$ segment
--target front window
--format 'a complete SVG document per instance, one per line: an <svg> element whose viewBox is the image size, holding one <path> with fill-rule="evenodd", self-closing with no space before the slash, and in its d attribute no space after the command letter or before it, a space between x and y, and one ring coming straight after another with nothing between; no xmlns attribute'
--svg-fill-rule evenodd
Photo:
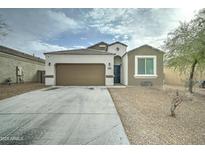
<svg viewBox="0 0 205 154"><path fill-rule="evenodd" d="M156 56L136 56L135 59L135 75L138 76L155 76L156 74Z"/></svg>

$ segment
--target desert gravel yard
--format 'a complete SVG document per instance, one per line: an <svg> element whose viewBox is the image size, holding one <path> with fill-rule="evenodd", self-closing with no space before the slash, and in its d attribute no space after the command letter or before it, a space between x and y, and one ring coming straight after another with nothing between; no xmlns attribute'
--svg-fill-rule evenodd
<svg viewBox="0 0 205 154"><path fill-rule="evenodd" d="M18 84L4 85L0 85L0 100L14 96L27 92L38 89L44 88L46 87L45 84L35 83L21 83L23 84Z"/></svg>
<svg viewBox="0 0 205 154"><path fill-rule="evenodd" d="M127 87L125 88L110 88L109 90L111 94L129 139L131 144L205 144L205 91L202 89L200 94L196 94L192 97L192 101L186 101L182 103L176 111L176 118L170 117L170 107L171 101L170 97L176 90L168 88L161 89L141 87ZM183 93L181 90L180 92L182 95Z"/></svg>

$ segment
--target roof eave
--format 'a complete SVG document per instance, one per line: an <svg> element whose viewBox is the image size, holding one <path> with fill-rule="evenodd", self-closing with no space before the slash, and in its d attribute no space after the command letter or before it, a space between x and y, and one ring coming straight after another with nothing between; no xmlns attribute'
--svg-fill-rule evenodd
<svg viewBox="0 0 205 154"><path fill-rule="evenodd" d="M161 50L146 44L144 45L143 45L139 47L133 49L127 52L128 53L133 51L137 49L139 49L143 47L148 47L158 51L164 54L165 54L165 52Z"/></svg>
<svg viewBox="0 0 205 154"><path fill-rule="evenodd" d="M78 53L80 54L76 53L43 53L46 55L50 54L51 55L116 55L112 53L106 54L82 54Z"/></svg>
<svg viewBox="0 0 205 154"><path fill-rule="evenodd" d="M117 43L127 47L128 45L125 44L118 41L113 43L112 43L107 46L113 46L111 45L117 44Z"/></svg>
<svg viewBox="0 0 205 154"><path fill-rule="evenodd" d="M23 52L19 51L18 50L7 47L0 45L0 48L3 50L0 50L0 52L1 52L12 55L19 57L20 57L31 60L39 62L45 63L45 60L39 57L36 57Z"/></svg>

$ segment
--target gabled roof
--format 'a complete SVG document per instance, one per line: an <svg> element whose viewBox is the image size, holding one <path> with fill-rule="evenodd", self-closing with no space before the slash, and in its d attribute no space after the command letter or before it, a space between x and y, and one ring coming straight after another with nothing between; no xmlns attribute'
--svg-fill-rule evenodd
<svg viewBox="0 0 205 154"><path fill-rule="evenodd" d="M16 56L28 59L39 62L45 63L45 60L41 58L30 55L16 50L3 46L0 45L0 52Z"/></svg>
<svg viewBox="0 0 205 154"><path fill-rule="evenodd" d="M68 50L58 51L43 53L45 54L64 55L64 54L69 55L115 55L112 53L104 52L100 50L97 50L88 48L86 49L80 49Z"/></svg>
<svg viewBox="0 0 205 154"><path fill-rule="evenodd" d="M110 44L107 46L111 46L115 44L120 44L127 47L127 45L118 41L115 42Z"/></svg>
<svg viewBox="0 0 205 154"><path fill-rule="evenodd" d="M91 48L101 45L111 46L115 44L120 44L127 47L127 45L118 41L114 42L110 44L106 43L102 41L103 42L100 42L88 47L89 48Z"/></svg>
<svg viewBox="0 0 205 154"><path fill-rule="evenodd" d="M148 47L155 50L160 52L164 54L165 52L159 49L153 47L149 45L145 44L146 45L143 45L139 47L133 49L127 52L128 53L133 51L137 49L143 48L144 47Z"/></svg>
<svg viewBox="0 0 205 154"><path fill-rule="evenodd" d="M92 48L99 45L104 45L108 46L108 44L102 41L100 42L95 44L88 47L86 48Z"/></svg>
<svg viewBox="0 0 205 154"><path fill-rule="evenodd" d="M113 45L113 44L117 44L117 43L127 47L127 45L120 42L115 42L111 44L109 44L104 42L100 42L98 43L97 43L93 45L83 49L78 49L68 50L58 51L43 53L46 54L54 54L61 55L59 54L75 55L115 55L112 53L107 52L107 47ZM106 47L99 47L99 45L105 45Z"/></svg>

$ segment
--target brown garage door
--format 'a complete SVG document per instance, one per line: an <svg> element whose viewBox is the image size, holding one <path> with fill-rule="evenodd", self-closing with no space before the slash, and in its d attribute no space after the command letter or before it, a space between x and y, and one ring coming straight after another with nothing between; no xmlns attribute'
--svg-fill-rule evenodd
<svg viewBox="0 0 205 154"><path fill-rule="evenodd" d="M57 64L56 67L56 84L59 85L65 85L82 86L96 85L95 86L105 85L105 65L103 64Z"/></svg>

